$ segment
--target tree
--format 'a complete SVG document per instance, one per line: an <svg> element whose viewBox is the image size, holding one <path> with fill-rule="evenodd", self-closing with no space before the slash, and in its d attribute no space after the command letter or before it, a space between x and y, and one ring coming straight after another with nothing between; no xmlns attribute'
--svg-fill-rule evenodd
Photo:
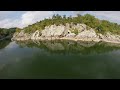
<svg viewBox="0 0 120 90"><path fill-rule="evenodd" d="M16 32L20 32L22 30L20 28L16 28Z"/></svg>
<svg viewBox="0 0 120 90"><path fill-rule="evenodd" d="M66 19L66 15L63 15L63 19Z"/></svg>
<svg viewBox="0 0 120 90"><path fill-rule="evenodd" d="M61 24L66 25L66 23L70 23L68 24L73 23L73 24L82 23L87 25L87 26L92 28L96 30L96 31L100 33L104 33L109 31L115 33L120 33L120 25L119 25L116 23L112 23L108 21L104 20L100 20L89 14L87 14L83 16L79 14L77 14L77 17L71 17L73 16L66 17L66 15L60 16L62 15L56 14L55 16L55 13L52 17L52 18L45 19L35 23L32 25L30 25L22 29L23 31L24 29L26 33L31 33L36 31L37 30L41 30L39 31L43 30L46 26L54 25L53 24L59 25ZM0 33L5 33L7 32L0 31ZM18 31L20 31L19 29Z"/></svg>

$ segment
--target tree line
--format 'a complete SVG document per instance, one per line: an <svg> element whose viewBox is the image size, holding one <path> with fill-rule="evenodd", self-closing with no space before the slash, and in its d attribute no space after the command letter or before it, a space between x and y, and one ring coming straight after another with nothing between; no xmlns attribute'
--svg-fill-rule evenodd
<svg viewBox="0 0 120 90"><path fill-rule="evenodd" d="M31 33L36 31L37 30L42 30L46 27L44 26L49 26L54 24L57 25L61 25L59 24L65 25L67 23L71 24L70 23L76 24L79 23L83 24L81 23L85 24L90 27L95 29L96 32L103 33L108 32L108 31L113 33L120 34L120 25L119 25L116 23L110 22L106 20L99 20L98 18L94 18L96 17L89 14L87 14L83 16L79 14L75 17L70 16L68 17L65 15L62 16L58 14L54 15L53 14L52 18L45 19L41 21L35 23L31 25L29 25L26 27L22 29L17 28L17 30L15 31L20 32L22 30L23 30L27 33Z"/></svg>
<svg viewBox="0 0 120 90"><path fill-rule="evenodd" d="M0 28L0 39L5 37L9 36L13 37L11 36L15 33L16 29L17 28L10 28L8 29L4 28Z"/></svg>

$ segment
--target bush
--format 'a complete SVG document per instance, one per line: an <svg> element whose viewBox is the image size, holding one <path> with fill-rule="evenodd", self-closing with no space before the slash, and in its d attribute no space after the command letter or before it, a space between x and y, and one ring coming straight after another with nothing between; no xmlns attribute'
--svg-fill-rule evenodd
<svg viewBox="0 0 120 90"><path fill-rule="evenodd" d="M71 29L71 31L70 29L71 33L75 33L77 36L79 32L78 33L78 29Z"/></svg>
<svg viewBox="0 0 120 90"><path fill-rule="evenodd" d="M67 17L64 15L63 17L57 14L58 15L53 15L53 17L48 19L45 19L36 23L32 25L30 25L27 27L23 28L23 31L24 29L26 33L31 33L36 31L37 30L41 30L39 31L43 30L46 26L54 25L52 24L61 25L59 24L65 25L67 23L71 24L70 23L76 24L79 23L83 23L87 25L89 30L89 27L95 29L95 31L100 33L104 33L109 31L116 34L120 34L120 25L116 24L118 23L113 23L106 20L100 20L89 14L83 15L85 16L79 15L77 17L73 17L69 16L71 17ZM76 33L78 33L78 31L76 30L73 31ZM18 31L20 31L19 29Z"/></svg>

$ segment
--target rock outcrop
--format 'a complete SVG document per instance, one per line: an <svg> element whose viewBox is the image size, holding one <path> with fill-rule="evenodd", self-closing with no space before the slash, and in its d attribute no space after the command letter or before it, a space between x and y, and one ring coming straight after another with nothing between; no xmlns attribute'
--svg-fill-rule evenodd
<svg viewBox="0 0 120 90"><path fill-rule="evenodd" d="M105 34L104 35L99 33L96 33L95 30L89 27L84 24L79 24L75 25L71 23L72 24L66 24L65 26L63 25L58 25L60 26L53 25L45 27L45 29L41 30L37 30L33 33L26 33L22 30L20 33L16 32L13 36L12 40L16 40L19 41L24 40L22 41L27 40L48 40L63 39L69 39L77 41L77 40L88 41L94 41L98 42L100 41L109 42L116 43L120 43L120 36L118 35L113 35L112 33L108 32Z"/></svg>
<svg viewBox="0 0 120 90"><path fill-rule="evenodd" d="M73 38L77 35L74 33L69 33L71 34L67 34L66 37L69 38Z"/></svg>
<svg viewBox="0 0 120 90"><path fill-rule="evenodd" d="M13 36L12 40L24 40L22 41L27 40L31 39L31 34L25 33L24 32L24 31L19 32L21 33L16 32Z"/></svg>
<svg viewBox="0 0 120 90"><path fill-rule="evenodd" d="M64 33L66 29L65 30L65 26L61 25L60 26L53 25L46 27L41 33L43 34L40 36L45 37L58 37L66 35Z"/></svg>
<svg viewBox="0 0 120 90"><path fill-rule="evenodd" d="M40 38L41 34L41 31L40 33L38 29L36 32L32 34L31 38L32 40L36 40Z"/></svg>
<svg viewBox="0 0 120 90"><path fill-rule="evenodd" d="M91 38L96 38L97 36L94 30L92 29L88 30L86 30L80 33L75 37L78 38L88 38L86 39Z"/></svg>

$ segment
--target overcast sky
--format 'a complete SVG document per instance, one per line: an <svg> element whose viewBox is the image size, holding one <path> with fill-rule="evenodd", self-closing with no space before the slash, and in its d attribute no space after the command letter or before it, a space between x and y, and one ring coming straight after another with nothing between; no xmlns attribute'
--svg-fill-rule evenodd
<svg viewBox="0 0 120 90"><path fill-rule="evenodd" d="M26 26L30 24L32 24L36 22L44 19L45 18L51 17L53 14L57 14L69 16L71 15L74 16L79 13L83 15L87 13L88 13L95 16L100 19L103 19L108 20L112 22L116 22L116 23L120 24L120 11L0 11L0 27L3 28L19 27L21 28Z"/></svg>

